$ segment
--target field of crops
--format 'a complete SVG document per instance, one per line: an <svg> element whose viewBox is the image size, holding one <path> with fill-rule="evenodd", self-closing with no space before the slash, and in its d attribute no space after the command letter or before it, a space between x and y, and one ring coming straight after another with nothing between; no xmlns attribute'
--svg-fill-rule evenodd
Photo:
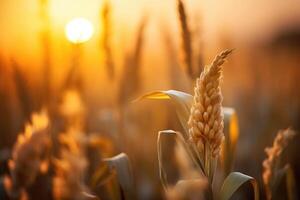
<svg viewBox="0 0 300 200"><path fill-rule="evenodd" d="M261 1L209 0L31 0L27 1L1 0L0 7L0 200L222 200L245 199L288 200L300 200L300 155L298 151L300 143L300 0L270 0Z"/></svg>

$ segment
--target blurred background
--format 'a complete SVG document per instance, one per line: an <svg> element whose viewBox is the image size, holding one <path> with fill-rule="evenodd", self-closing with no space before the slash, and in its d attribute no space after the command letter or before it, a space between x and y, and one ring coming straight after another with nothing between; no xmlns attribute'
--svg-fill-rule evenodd
<svg viewBox="0 0 300 200"><path fill-rule="evenodd" d="M10 151L18 135L24 128L24 123L28 121L32 113L46 108L54 117L58 106L66 97L71 110L73 104L78 105L77 98L67 92L71 90L79 94L81 101L80 106L84 108L83 131L97 133L111 141L113 149L108 155L112 156L120 152L126 152L131 160L138 199L161 199L162 188L159 180L156 144L157 132L166 129L182 130L169 102L146 101L131 103L135 99L148 91L174 89L192 93L194 79L185 71L184 56L182 49L182 33L178 10L178 2L174 0L36 0L1 0L0 12L0 147L3 155ZM258 1L210 0L183 0L190 35L191 63L199 68L209 64L217 53L225 49L236 49L225 65L222 87L224 99L223 105L235 108L239 119L240 135L237 148L234 169L250 175L261 181L262 161L265 157L264 148L271 145L277 130L291 127L299 131L300 125L300 0L277 1L273 0ZM66 25L78 16L90 21L93 33L87 41L72 41L66 35ZM291 148L288 158L294 170L299 194L300 157L296 150L300 140L298 135Z"/></svg>

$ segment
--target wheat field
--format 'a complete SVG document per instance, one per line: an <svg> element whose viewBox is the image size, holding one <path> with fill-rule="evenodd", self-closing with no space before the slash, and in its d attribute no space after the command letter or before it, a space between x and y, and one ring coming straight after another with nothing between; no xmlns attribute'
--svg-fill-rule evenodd
<svg viewBox="0 0 300 200"><path fill-rule="evenodd" d="M33 0L27 1L1 0L0 8L0 200L226 200L242 199L291 200L300 199L300 156L298 152L300 123L300 67L300 9L298 0L277 1L273 0L232 1L156 0Z"/></svg>

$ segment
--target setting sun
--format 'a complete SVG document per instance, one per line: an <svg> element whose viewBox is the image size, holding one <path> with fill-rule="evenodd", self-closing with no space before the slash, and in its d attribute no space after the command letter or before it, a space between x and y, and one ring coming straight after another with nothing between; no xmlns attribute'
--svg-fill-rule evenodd
<svg viewBox="0 0 300 200"><path fill-rule="evenodd" d="M76 18L67 23L67 24L65 28L65 31L67 39L71 42L76 44L85 42L89 40L92 37L94 30L93 26L91 22L84 18Z"/></svg>

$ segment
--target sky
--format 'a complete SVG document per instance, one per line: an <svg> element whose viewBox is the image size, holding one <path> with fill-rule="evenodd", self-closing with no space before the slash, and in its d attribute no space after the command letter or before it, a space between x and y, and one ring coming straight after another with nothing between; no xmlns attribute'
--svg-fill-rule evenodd
<svg viewBox="0 0 300 200"><path fill-rule="evenodd" d="M249 1L241 0L185 0L190 25L192 33L197 36L199 30L204 44L207 49L212 48L218 44L220 34L224 34L232 40L236 46L248 45L256 41L267 41L277 30L282 30L289 26L300 26L300 0L287 0L283 1L277 0L253 0ZM112 0L113 10L113 33L112 40L116 62L120 62L134 44L133 40L142 17L146 15L149 19L146 31L146 37L145 53L149 62L144 62L151 68L155 67L156 60L164 59L165 51L161 37L163 31L167 30L172 38L176 47L179 47L179 33L175 0ZM41 46L40 33L42 25L39 15L39 0L0 0L0 55L7 60L13 59L22 64L28 73L34 73L39 71L41 63ZM95 33L91 40L84 45L84 52L82 56L84 63L85 72L91 74L97 71L103 58L99 46L101 28L101 22L99 18L99 11L103 4L103 0L52 0L49 5L52 28L52 55L54 66L53 73L58 81L63 76L61 71L66 71L72 52L72 46L65 37L64 28L67 22L76 17L85 17L94 24Z"/></svg>
<svg viewBox="0 0 300 200"><path fill-rule="evenodd" d="M265 37L278 27L286 25L290 23L296 23L300 24L300 0L287 0L283 1L275 0L253 0L249 1L233 0L203 0L199 1L191 0L185 0L189 13L190 20L197 26L202 25L207 41L213 41L215 36L222 30L226 30L238 40L243 40L247 41L250 38L261 37ZM40 27L38 0L29 0L25 1L19 0L1 0L0 13L0 28L1 26L0 45L1 51L5 51L9 55L14 56L15 49L26 50L30 47L31 51L22 51L26 57L31 56L36 53L38 46L35 41ZM176 6L174 0L112 0L117 31L125 28L129 31L134 28L140 17L144 13L148 13L150 17L157 25L156 29L159 29L159 24L161 20L175 29L177 23L174 19ZM55 34L59 35L63 34L65 24L74 17L85 17L93 22L97 31L99 31L99 11L103 2L100 0L52 0L50 3L50 12Z"/></svg>

